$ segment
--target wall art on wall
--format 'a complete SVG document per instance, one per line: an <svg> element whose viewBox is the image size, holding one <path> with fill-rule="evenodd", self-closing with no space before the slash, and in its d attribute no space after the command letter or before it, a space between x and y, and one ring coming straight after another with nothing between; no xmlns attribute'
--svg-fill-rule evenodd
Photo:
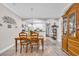
<svg viewBox="0 0 79 59"><path fill-rule="evenodd" d="M2 18L4 23L5 23L14 24L12 25L16 24L15 20L12 18L8 16L3 16Z"/></svg>
<svg viewBox="0 0 79 59"><path fill-rule="evenodd" d="M9 23L8 28L12 28L12 27Z"/></svg>
<svg viewBox="0 0 79 59"><path fill-rule="evenodd" d="M2 24L0 22L0 27L2 27Z"/></svg>
<svg viewBox="0 0 79 59"><path fill-rule="evenodd" d="M15 28L18 28L18 26L15 26Z"/></svg>

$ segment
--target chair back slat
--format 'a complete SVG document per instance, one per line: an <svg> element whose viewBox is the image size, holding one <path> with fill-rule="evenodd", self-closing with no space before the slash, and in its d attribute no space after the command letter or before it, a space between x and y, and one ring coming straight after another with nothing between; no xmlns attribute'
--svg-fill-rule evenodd
<svg viewBox="0 0 79 59"><path fill-rule="evenodd" d="M20 32L22 33L19 33L19 37L22 38L26 38L27 36L28 35L24 32Z"/></svg>
<svg viewBox="0 0 79 59"><path fill-rule="evenodd" d="M35 33L35 32L31 34L32 38L32 41L34 41L38 40L38 33Z"/></svg>

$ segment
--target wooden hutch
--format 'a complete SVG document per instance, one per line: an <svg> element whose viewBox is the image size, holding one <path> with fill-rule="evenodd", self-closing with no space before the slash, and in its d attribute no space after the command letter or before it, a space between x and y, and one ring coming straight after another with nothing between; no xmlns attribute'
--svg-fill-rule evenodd
<svg viewBox="0 0 79 59"><path fill-rule="evenodd" d="M70 55L77 56L79 55L79 4L77 3L73 4L71 6L66 12L63 16L63 29L62 42L62 49L67 53Z"/></svg>

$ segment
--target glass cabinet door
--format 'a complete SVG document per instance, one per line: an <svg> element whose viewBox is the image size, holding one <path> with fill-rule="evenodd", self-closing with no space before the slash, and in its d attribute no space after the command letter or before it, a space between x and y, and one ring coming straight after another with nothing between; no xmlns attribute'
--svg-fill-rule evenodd
<svg viewBox="0 0 79 59"><path fill-rule="evenodd" d="M67 33L67 19L68 18L64 17L63 22L63 34L66 35Z"/></svg>
<svg viewBox="0 0 79 59"><path fill-rule="evenodd" d="M70 15L70 19L68 20L70 20L69 25L70 29L69 27L69 32L71 36L75 37L76 31L76 20L75 13L74 13Z"/></svg>

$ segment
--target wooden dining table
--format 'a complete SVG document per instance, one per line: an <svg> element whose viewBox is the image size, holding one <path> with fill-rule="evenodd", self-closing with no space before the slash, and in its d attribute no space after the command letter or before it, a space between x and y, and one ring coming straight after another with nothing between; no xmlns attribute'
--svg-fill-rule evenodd
<svg viewBox="0 0 79 59"><path fill-rule="evenodd" d="M42 49L43 52L44 50L44 37L43 36L39 36L38 39L41 43ZM17 42L20 41L20 37L16 37L15 39L15 43L16 53L17 51ZM31 37L33 36L27 36L27 39L30 40L31 40ZM25 37L25 39L26 39L26 38Z"/></svg>

